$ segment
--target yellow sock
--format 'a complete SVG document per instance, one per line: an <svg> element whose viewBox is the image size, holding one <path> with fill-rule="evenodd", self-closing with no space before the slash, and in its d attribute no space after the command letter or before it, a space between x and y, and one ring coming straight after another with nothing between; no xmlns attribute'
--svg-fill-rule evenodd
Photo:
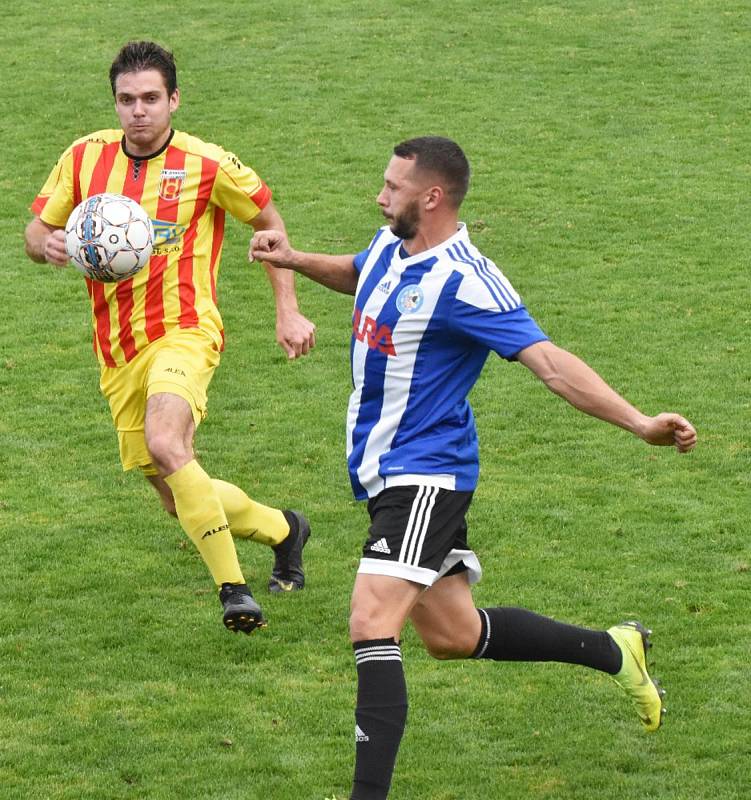
<svg viewBox="0 0 751 800"><path fill-rule="evenodd" d="M184 530L196 546L207 566L216 584L245 582L240 567L224 509L211 479L196 461L194 459L164 479L173 493L178 518Z"/></svg>
<svg viewBox="0 0 751 800"><path fill-rule="evenodd" d="M289 526L281 510L265 506L252 500L242 489L230 483L217 479L211 480L220 499L230 526L232 535L241 538L247 538L271 546L277 545L286 538L290 530Z"/></svg>

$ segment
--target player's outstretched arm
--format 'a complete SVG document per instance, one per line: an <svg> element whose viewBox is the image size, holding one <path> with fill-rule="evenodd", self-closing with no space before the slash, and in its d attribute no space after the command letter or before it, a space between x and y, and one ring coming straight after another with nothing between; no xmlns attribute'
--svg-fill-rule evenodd
<svg viewBox="0 0 751 800"><path fill-rule="evenodd" d="M282 269L293 270L333 290L347 294L354 295L357 286L358 274L354 266L354 255L333 255L310 253L294 250L290 246L286 233L282 230L263 230L256 232L251 243L249 256L251 260L258 260Z"/></svg>
<svg viewBox="0 0 751 800"><path fill-rule="evenodd" d="M275 296L276 310L276 339L289 358L293 359L307 354L315 345L315 325L299 312L293 273L278 270L268 264L264 263ZM284 222L272 203L270 203L250 222L256 231L274 228L284 229Z"/></svg>
<svg viewBox="0 0 751 800"><path fill-rule="evenodd" d="M38 263L48 263L62 267L69 263L69 258L65 246L65 235L63 229L47 225L36 215L27 226L25 232L25 249L29 258Z"/></svg>
<svg viewBox="0 0 751 800"><path fill-rule="evenodd" d="M648 443L655 445L673 445L680 452L688 452L695 446L697 439L696 431L689 421L676 413L662 413L652 417L644 414L629 403L616 392L592 369L578 357L548 341L535 344L521 351L516 358L540 378L550 390L564 398L572 405L583 412L630 431Z"/></svg>

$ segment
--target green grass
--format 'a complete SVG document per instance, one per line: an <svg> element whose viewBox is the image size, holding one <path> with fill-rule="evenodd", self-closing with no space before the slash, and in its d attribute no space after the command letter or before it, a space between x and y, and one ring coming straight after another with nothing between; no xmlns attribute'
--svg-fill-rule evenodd
<svg viewBox="0 0 751 800"><path fill-rule="evenodd" d="M297 247L343 252L362 249L381 220L374 201L392 145L410 135L437 132L460 140L474 167L473 187L462 211L477 244L504 269L551 338L582 356L644 411L680 410L697 424L701 444L690 457L655 449L566 407L522 368L491 359L473 395L482 445L482 478L470 516L471 538L485 568L478 605L523 605L564 620L600 627L636 615L654 628L656 671L668 686L669 720L657 736L644 736L625 698L607 677L565 666L433 662L407 630L403 650L412 706L391 795L400 800L473 800L477 798L727 800L751 795L749 567L750 237L748 101L751 69L751 2L494 2L224 2L218 14L199 2L114 4L53 0L2 9L0 187L3 319L0 329L0 798L31 800L268 800L346 798L351 774L355 673L347 637L348 596L367 522L366 510L351 499L343 458L350 300L299 281L300 305L318 325L318 347L308 359L289 364L274 342L271 294L261 270L245 263L248 230L229 225L220 288L228 344L196 445L210 474L239 483L261 501L304 509L315 527L307 552L309 586L299 597L262 597L271 626L249 639L225 634L206 570L174 521L164 515L142 478L121 473L107 406L98 393L83 284L73 272L33 266L22 253L29 204L60 152L79 134L116 124L106 73L115 51L127 38L152 37L175 49L184 99L175 124L235 151L268 180ZM240 542L240 556L252 586L263 588L271 562L267 549Z"/></svg>

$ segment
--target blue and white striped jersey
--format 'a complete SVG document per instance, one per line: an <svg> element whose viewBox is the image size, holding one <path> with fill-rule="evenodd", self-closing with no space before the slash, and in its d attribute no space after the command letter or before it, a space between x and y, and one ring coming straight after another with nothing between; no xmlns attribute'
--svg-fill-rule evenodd
<svg viewBox="0 0 751 800"><path fill-rule="evenodd" d="M525 347L546 339L505 276L472 245L463 223L454 236L432 249L409 257L387 225L379 230L368 248L353 259L360 276L355 297L351 351L353 390L350 397L347 421L347 450L349 473L356 498L374 497L387 486L414 484L435 485L458 491L475 490L479 471L477 437L472 410L467 399L491 350L510 360Z"/></svg>

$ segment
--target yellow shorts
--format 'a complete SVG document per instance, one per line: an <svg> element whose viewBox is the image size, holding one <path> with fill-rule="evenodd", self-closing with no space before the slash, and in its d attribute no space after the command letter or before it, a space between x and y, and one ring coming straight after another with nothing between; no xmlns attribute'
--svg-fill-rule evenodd
<svg viewBox="0 0 751 800"><path fill-rule="evenodd" d="M145 442L144 425L147 398L155 394L166 392L180 396L190 405L196 426L206 417L207 390L220 357L212 338L199 330L175 328L159 339L150 344L125 366L116 368L102 367L100 379L100 389L108 401L118 436L121 462L124 471L139 467L148 475L156 474Z"/></svg>

